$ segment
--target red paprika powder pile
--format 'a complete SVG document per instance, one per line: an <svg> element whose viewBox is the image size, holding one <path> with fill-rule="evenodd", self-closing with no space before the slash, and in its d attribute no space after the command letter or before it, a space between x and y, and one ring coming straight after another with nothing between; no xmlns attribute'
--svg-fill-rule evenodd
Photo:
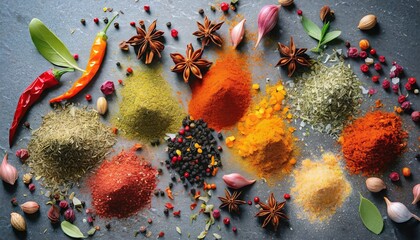
<svg viewBox="0 0 420 240"><path fill-rule="evenodd" d="M92 204L99 216L110 218L112 217L123 218L133 215L143 208L150 206L151 196L156 186L156 178L157 170L152 167L150 163L139 157L132 151L127 152L123 151L109 161L104 161L94 175L88 181L91 190L92 198Z"/></svg>
<svg viewBox="0 0 420 240"><path fill-rule="evenodd" d="M191 86L192 90L192 98L189 104L189 114L196 119L200 118L207 122L210 127L219 130L230 127L237 123L246 112L251 102L251 74L247 67L246 57L233 50L227 50L219 53L219 58L205 75L202 80L193 82Z"/></svg>
<svg viewBox="0 0 420 240"><path fill-rule="evenodd" d="M376 111L365 114L365 116L355 120L353 123L344 128L340 141L342 145L342 149L346 163L346 166L350 173L356 174L371 175L383 171L391 162L395 161L405 148L408 135L402 128L402 122L399 116L393 113L389 113L381 111Z"/></svg>

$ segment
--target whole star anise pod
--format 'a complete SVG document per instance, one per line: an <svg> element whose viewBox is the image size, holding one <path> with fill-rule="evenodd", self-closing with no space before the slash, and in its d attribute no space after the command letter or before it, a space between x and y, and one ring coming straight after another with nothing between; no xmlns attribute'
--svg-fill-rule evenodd
<svg viewBox="0 0 420 240"><path fill-rule="evenodd" d="M136 26L136 30L137 34L129 39L127 43L134 47L138 47L137 60L145 56L145 64L150 64L156 54L160 59L161 55L160 52L164 50L164 46L162 42L158 40L163 36L164 32L156 29L156 19L148 28L147 32L143 21L140 22L140 27Z"/></svg>
<svg viewBox="0 0 420 240"><path fill-rule="evenodd" d="M292 36L290 42L290 47L287 46L282 44L283 43L278 43L278 48L281 55L282 56L276 66L283 66L288 65L288 76L291 77L295 71L298 66L299 65L306 66L306 67L311 65L311 64L307 59L307 57L305 53L307 50L307 48L303 48L297 49L294 43L293 38Z"/></svg>
<svg viewBox="0 0 420 240"><path fill-rule="evenodd" d="M228 211L231 212L239 212L239 206L247 203L243 200L240 200L238 199L242 192L234 191L232 195L226 188L225 190L225 197L218 197L222 202L222 203L219 208L223 208L228 207Z"/></svg>
<svg viewBox="0 0 420 240"><path fill-rule="evenodd" d="M197 23L199 30L193 33L193 35L194 35L201 39L203 47L208 45L210 41L210 40L214 43L220 47L222 46L223 41L219 36L215 34L216 31L220 29L224 22L216 23L218 24L213 23L209 20L207 16L206 16L204 20L204 25L198 22Z"/></svg>
<svg viewBox="0 0 420 240"><path fill-rule="evenodd" d="M191 43L187 45L186 56L183 56L179 53L171 53L170 55L174 62L175 66L171 68L171 71L176 72L183 72L183 78L185 82L188 82L191 73L199 79L202 79L201 69L210 67L212 63L206 60L201 58L202 52L203 54L203 49L201 48L195 51Z"/></svg>
<svg viewBox="0 0 420 240"><path fill-rule="evenodd" d="M276 232L277 229L281 218L289 219L288 218L285 214L281 212L284 207L286 203L285 201L283 202L277 202L275 198L273 193L271 193L267 204L265 204L261 202L258 204L261 206L262 210L259 211L256 215L256 217L261 217L265 218L262 225L263 228L266 227L270 222Z"/></svg>

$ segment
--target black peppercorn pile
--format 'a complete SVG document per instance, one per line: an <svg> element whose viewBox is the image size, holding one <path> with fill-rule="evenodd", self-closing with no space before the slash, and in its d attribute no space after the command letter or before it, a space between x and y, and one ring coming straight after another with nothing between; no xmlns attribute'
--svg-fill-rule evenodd
<svg viewBox="0 0 420 240"><path fill-rule="evenodd" d="M207 123L200 119L198 120L194 120L189 116L182 121L183 126L176 136L167 140L169 159L165 162L179 174L182 181L188 180L191 184L195 184L199 187L203 186L204 178L212 176L216 174L218 168L222 166L220 155L221 148L217 146L217 142L213 134L213 129L208 128Z"/></svg>

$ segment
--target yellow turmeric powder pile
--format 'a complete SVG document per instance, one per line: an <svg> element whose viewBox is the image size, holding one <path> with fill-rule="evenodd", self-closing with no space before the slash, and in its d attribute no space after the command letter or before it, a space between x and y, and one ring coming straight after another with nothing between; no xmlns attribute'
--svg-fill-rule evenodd
<svg viewBox="0 0 420 240"><path fill-rule="evenodd" d="M298 215L299 218L307 218L311 222L328 220L331 216L335 214L336 210L341 207L343 203L349 196L352 190L350 184L345 178L339 165L337 156L331 153L327 153L322 156L322 161L318 162L314 162L309 159L304 160L300 169L294 171L295 185L291 190L294 197L294 201L303 209L304 214L300 216Z"/></svg>
<svg viewBox="0 0 420 240"><path fill-rule="evenodd" d="M267 93L258 103L254 104L248 112L240 121L238 125L239 136L236 138L233 136L227 138L226 143L228 147L234 147L238 152L247 162L250 168L255 171L261 177L265 177L270 178L277 177L282 173L291 171L292 167L296 162L293 156L294 150L294 140L292 135L293 129L286 126L284 119L293 117L288 112L288 108L283 107L282 103L286 95L286 92L281 82L274 86L268 87L266 91ZM259 89L255 86L253 86L254 91Z"/></svg>

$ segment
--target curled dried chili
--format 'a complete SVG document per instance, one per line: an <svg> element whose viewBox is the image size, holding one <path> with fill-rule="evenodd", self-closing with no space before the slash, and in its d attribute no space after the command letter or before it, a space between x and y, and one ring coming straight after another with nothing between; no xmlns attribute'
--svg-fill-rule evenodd
<svg viewBox="0 0 420 240"><path fill-rule="evenodd" d="M21 95L18 102L15 112L14 116L13 121L9 130L9 144L11 148L14 136L16 132L19 123L31 106L38 100L45 89L51 88L59 84L59 79L65 72L74 71L74 69L69 68L61 70L51 69L43 73L36 78L24 91Z"/></svg>
<svg viewBox="0 0 420 240"><path fill-rule="evenodd" d="M75 96L89 84L98 71L105 55L107 43L107 38L106 32L110 25L118 15L117 13L106 26L103 31L99 32L96 37L92 46L86 70L82 75L73 85L68 91L61 95L57 97L50 100L50 103L58 102L69 99Z"/></svg>

